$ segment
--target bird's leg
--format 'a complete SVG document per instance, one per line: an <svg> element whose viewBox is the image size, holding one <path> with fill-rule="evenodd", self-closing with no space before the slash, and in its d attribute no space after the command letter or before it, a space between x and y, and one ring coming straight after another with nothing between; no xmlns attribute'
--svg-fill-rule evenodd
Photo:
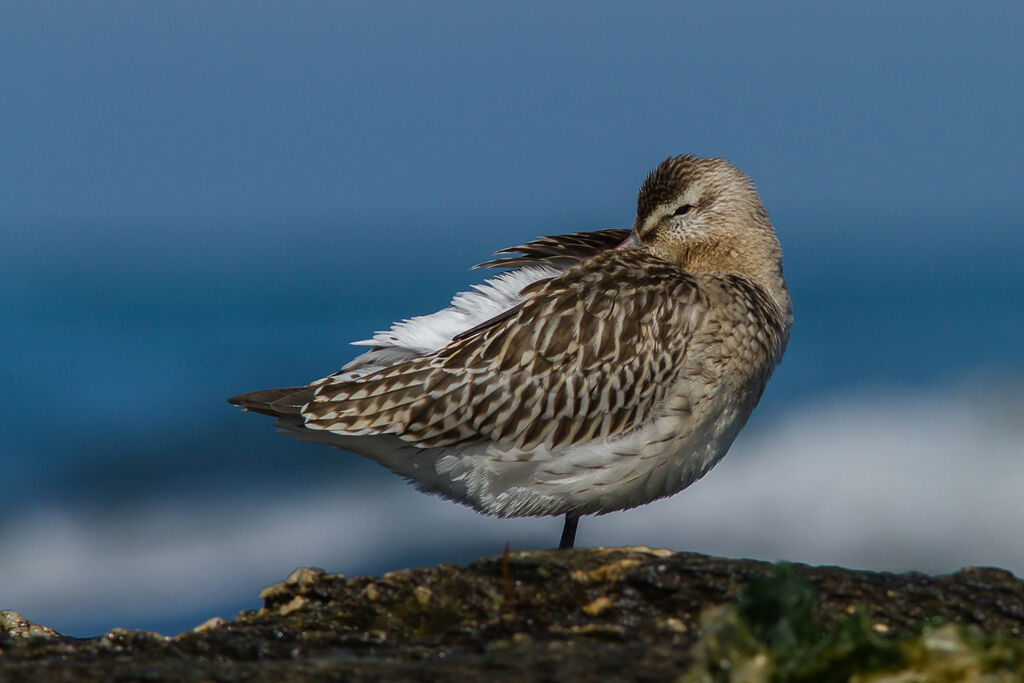
<svg viewBox="0 0 1024 683"><path fill-rule="evenodd" d="M575 538L579 519L579 517L568 513L566 515L560 542L559 549L570 549L574 547Z"/></svg>

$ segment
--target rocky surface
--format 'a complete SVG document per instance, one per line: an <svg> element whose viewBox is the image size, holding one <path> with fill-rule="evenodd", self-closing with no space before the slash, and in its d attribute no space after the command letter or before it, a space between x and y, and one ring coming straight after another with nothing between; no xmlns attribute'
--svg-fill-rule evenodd
<svg viewBox="0 0 1024 683"><path fill-rule="evenodd" d="M0 612L0 681L120 680L175 681L440 680L688 680L692 681L831 680L1023 680L1024 659L1024 583L1003 570L970 568L948 576L861 572L832 567L784 566L638 548L520 552L481 560L467 567L444 565L369 577L348 578L305 568L263 591L264 608L240 613L234 620L215 619L176 637L120 629L88 640L67 638L9 612Z"/></svg>

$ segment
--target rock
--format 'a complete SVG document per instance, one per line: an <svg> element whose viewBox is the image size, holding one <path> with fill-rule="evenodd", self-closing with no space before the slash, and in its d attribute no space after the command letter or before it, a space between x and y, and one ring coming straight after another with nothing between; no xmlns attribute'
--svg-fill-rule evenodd
<svg viewBox="0 0 1024 683"><path fill-rule="evenodd" d="M38 637L57 637L59 634L51 628L33 623L24 619L16 612L9 610L0 610L0 633L4 633L9 637L19 638Z"/></svg>
<svg viewBox="0 0 1024 683"><path fill-rule="evenodd" d="M1024 668L1024 582L1003 570L971 568L946 576L880 573L724 559L643 548L524 552L482 559L465 568L449 565L390 573L380 578L349 578L305 568L260 593L265 605L257 611L243 611L233 620L214 619L177 637L120 630L90 639L65 638L8 612L0 613L0 681L111 680L238 681L341 680L579 680L846 680L855 673L862 680L968 680L984 671L993 680L1018 680Z"/></svg>

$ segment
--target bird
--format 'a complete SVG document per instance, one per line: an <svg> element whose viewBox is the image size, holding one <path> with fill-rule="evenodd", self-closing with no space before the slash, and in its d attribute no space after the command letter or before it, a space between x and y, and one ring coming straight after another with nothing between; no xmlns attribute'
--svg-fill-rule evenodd
<svg viewBox="0 0 1024 683"><path fill-rule="evenodd" d="M794 315L782 268L782 250L768 214L749 176L725 159L680 155L669 157L648 174L640 187L633 228L609 228L544 237L495 252L494 258L475 267L504 271L454 296L449 306L432 314L402 320L355 345L371 347L336 372L306 385L250 392L229 398L231 404L276 418L279 429L304 441L328 444L379 463L423 490L498 517L565 516L559 548L574 548L579 518L632 508L677 493L705 475L724 456L758 402L787 345Z"/></svg>

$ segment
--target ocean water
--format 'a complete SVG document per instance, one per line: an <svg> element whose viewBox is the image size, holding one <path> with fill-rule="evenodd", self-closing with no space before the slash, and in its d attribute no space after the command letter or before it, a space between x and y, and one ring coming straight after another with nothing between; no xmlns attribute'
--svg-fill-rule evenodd
<svg viewBox="0 0 1024 683"><path fill-rule="evenodd" d="M74 636L96 634L118 625L176 633L217 615L258 607L257 591L299 566L314 565L349 575L445 561L469 561L484 553L553 546L561 526L558 519L495 520L418 492L378 466L331 448L302 444L274 433L269 419L236 411L224 399L241 391L307 382L336 369L359 350L347 345L398 319L443 307L452 292L483 277L466 269L494 249L551 231L498 223L487 234L438 223L410 236L399 250L331 224L311 225L282 241L283 225L242 232L231 228L168 235L168 227L150 227L137 234L105 227L62 232L60 240L30 239L31 249L4 258L0 367L10 406L0 416L4 494L0 501L0 605ZM1018 219L993 217L965 244L959 220L886 221L876 216L803 216L774 214L782 237L796 320L790 347L755 415L722 465L688 491L638 510L582 520L580 545L642 544L720 554L897 570L952 571L965 564L995 564L1024 573L1024 509L1019 492L1024 473L1024 249Z"/></svg>

